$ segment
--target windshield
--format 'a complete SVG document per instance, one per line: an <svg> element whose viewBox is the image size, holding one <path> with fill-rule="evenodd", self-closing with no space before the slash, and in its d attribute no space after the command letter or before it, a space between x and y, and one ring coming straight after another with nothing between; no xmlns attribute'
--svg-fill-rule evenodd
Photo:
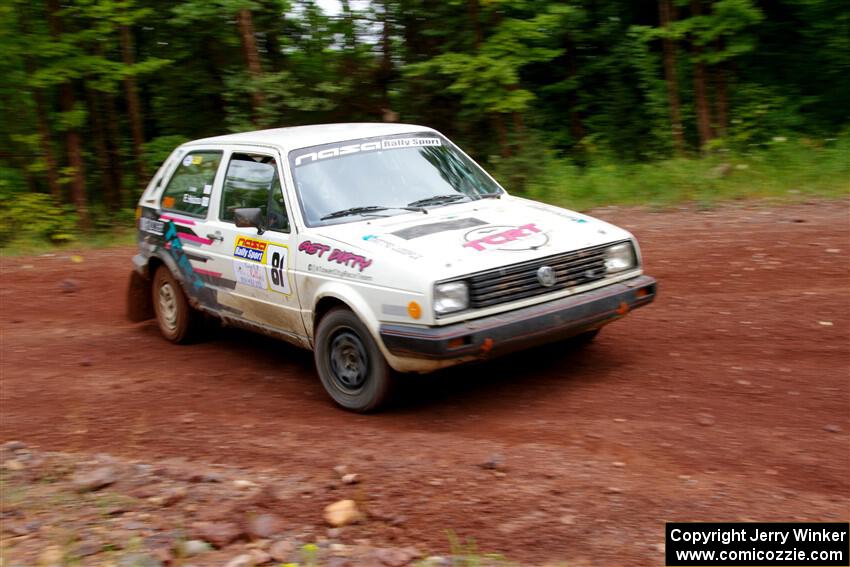
<svg viewBox="0 0 850 567"><path fill-rule="evenodd" d="M312 227L360 220L367 216L384 216L420 212L428 208L496 196L504 192L480 167L437 134L421 133L361 139L300 149L291 152L289 156L295 184L306 225Z"/></svg>

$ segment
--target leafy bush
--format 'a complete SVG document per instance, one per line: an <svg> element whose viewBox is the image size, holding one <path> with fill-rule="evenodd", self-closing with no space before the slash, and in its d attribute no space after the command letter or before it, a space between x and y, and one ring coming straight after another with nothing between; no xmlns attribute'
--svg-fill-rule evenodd
<svg viewBox="0 0 850 567"><path fill-rule="evenodd" d="M4 181L0 180L0 214L4 220L0 227L0 247L5 247L14 242L37 242L66 243L76 240L77 216L70 207L57 204L50 195L39 193L7 192L2 185Z"/></svg>

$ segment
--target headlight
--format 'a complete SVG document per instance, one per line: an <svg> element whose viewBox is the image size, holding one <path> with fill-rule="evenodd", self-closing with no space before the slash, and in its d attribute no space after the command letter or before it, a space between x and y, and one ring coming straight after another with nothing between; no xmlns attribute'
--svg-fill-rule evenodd
<svg viewBox="0 0 850 567"><path fill-rule="evenodd" d="M634 249L631 243L626 242L612 246L606 250L606 255L605 262L606 272L611 273L623 271L635 267L636 261Z"/></svg>
<svg viewBox="0 0 850 567"><path fill-rule="evenodd" d="M447 283L437 284L434 289L434 309L436 313L440 315L462 310L466 309L469 303L468 288L466 282L449 282Z"/></svg>

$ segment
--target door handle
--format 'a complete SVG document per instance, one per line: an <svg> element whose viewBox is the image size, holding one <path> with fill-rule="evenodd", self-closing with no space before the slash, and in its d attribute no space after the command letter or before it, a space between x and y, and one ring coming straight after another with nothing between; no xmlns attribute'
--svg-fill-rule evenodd
<svg viewBox="0 0 850 567"><path fill-rule="evenodd" d="M209 233L206 235L208 239L213 240L223 241L223 237L220 232L216 231L215 233Z"/></svg>

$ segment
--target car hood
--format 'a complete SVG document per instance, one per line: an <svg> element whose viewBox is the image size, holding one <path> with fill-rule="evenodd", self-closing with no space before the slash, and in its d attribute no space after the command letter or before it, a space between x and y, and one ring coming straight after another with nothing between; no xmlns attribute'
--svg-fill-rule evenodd
<svg viewBox="0 0 850 567"><path fill-rule="evenodd" d="M378 264L388 266L414 262L420 278L432 281L453 277L632 237L627 231L589 216L549 205L506 195L500 199L488 199L430 209L428 214L415 213L322 227L311 230L311 235L331 240L357 250Z"/></svg>

